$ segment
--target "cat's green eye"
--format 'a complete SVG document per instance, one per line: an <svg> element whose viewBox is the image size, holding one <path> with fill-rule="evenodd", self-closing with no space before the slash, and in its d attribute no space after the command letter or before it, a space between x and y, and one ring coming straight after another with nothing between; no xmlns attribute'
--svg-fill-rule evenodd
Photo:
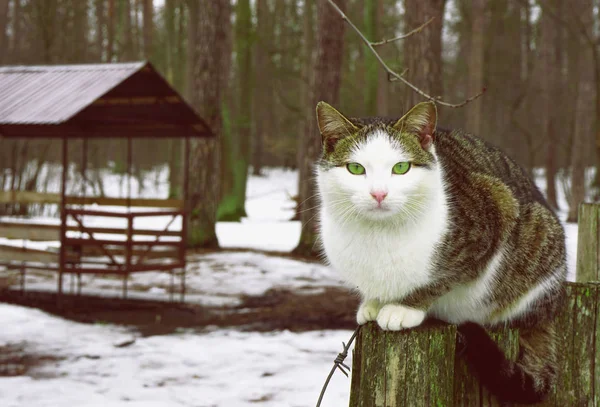
<svg viewBox="0 0 600 407"><path fill-rule="evenodd" d="M349 172L355 175L360 175L365 174L365 169L361 164L355 163L350 163L346 166Z"/></svg>
<svg viewBox="0 0 600 407"><path fill-rule="evenodd" d="M392 173L400 175L405 174L409 171L411 167L411 163L409 162L400 162L396 164L395 164L393 168L392 169Z"/></svg>

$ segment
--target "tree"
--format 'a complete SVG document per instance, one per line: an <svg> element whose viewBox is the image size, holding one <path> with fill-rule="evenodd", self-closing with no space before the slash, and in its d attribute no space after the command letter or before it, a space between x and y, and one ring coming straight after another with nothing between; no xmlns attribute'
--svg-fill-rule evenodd
<svg viewBox="0 0 600 407"><path fill-rule="evenodd" d="M126 61L134 61L137 57L137 53L135 47L135 33L133 29L132 18L132 13L131 0L122 0L122 9L121 14L123 31L123 49L121 55L121 60Z"/></svg>
<svg viewBox="0 0 600 407"><path fill-rule="evenodd" d="M222 132L224 99L230 65L231 55L230 21L231 7L229 0L213 0L199 2L189 1L188 68L189 100L210 127L216 138L195 140L191 142L190 190L188 206L190 213L188 233L190 247L218 247L218 242L215 229L217 205L219 200L220 190L219 186L221 179L219 138Z"/></svg>
<svg viewBox="0 0 600 407"><path fill-rule="evenodd" d="M367 50L365 45L363 45L365 66L365 99L364 116L374 116L378 114L377 109L377 104L379 72L380 68L374 55ZM378 15L377 11L383 0L364 1L364 18L365 36L372 41L378 39L378 23L377 19Z"/></svg>
<svg viewBox="0 0 600 407"><path fill-rule="evenodd" d="M557 135L556 128L556 121L560 119L557 114L555 107L557 92L557 88L561 81L556 79L559 74L556 64L556 25L547 9L543 9L541 17L541 43L539 49L539 61L541 77L541 92L542 104L541 108L543 112L542 133L546 135L546 154L545 165L547 186L546 195L548 202L553 208L558 209L556 186L557 161L556 154Z"/></svg>
<svg viewBox="0 0 600 407"><path fill-rule="evenodd" d="M98 62L103 60L104 46L104 41L105 35L104 31L106 18L105 17L105 5L103 0L95 0L95 16L96 20L95 35L95 57Z"/></svg>
<svg viewBox="0 0 600 407"><path fill-rule="evenodd" d="M485 22L486 0L471 0L471 28L469 37L470 41L467 88L467 94L474 94L478 92L483 88L484 62L484 38ZM466 110L466 130L479 136L482 131L482 99L480 98L467 105Z"/></svg>
<svg viewBox="0 0 600 407"><path fill-rule="evenodd" d="M144 58L150 60L152 56L153 46L153 31L154 23L153 25L154 15L154 7L153 0L144 0L143 5L143 44Z"/></svg>
<svg viewBox="0 0 600 407"><path fill-rule="evenodd" d="M585 176L586 146L592 138L594 120L594 108L593 59L592 50L586 45L583 36L577 36L573 38L576 51L575 56L576 83L575 110L570 162L571 168L571 185L569 197L569 205L568 222L577 222L579 204L585 200L586 191ZM577 0L571 4L575 14L582 17L575 24L582 23L586 30L593 28L593 8L591 0Z"/></svg>
<svg viewBox="0 0 600 407"><path fill-rule="evenodd" d="M405 0L405 28L410 29L417 27L434 16L435 20L421 31L418 35L412 35L404 41L404 68L408 70L405 78L431 96L435 97L443 95L442 54L442 32L444 12L446 0L425 0L419 1ZM406 87L405 96L405 111L420 101L420 96L410 89Z"/></svg>
<svg viewBox="0 0 600 407"><path fill-rule="evenodd" d="M86 62L88 59L88 31L89 33L88 24L88 2L75 1L73 17L73 37L74 43L72 48L73 50L73 62L80 63Z"/></svg>
<svg viewBox="0 0 600 407"><path fill-rule="evenodd" d="M111 62L113 60L114 52L115 28L115 0L108 0L108 6L106 19L107 33L106 49L105 53L107 62Z"/></svg>
<svg viewBox="0 0 600 407"><path fill-rule="evenodd" d="M41 46L41 59L38 61L45 64L51 64L56 56L53 51L56 42L58 38L56 34L57 30L57 9L58 5L57 0L49 0L47 1L32 4L32 13L34 18L38 44Z"/></svg>
<svg viewBox="0 0 600 407"><path fill-rule="evenodd" d="M317 102L322 100L335 105L338 101L341 77L342 58L343 54L344 22L326 0L317 0L318 35L316 56L314 70L314 76L311 84L313 100L310 106L316 106ZM321 150L321 140L316 121L316 115L312 113L310 131L304 135L298 162L299 174L299 206L302 229L299 245L295 248L295 253L315 255L316 251L317 225L316 218L318 201L316 193L312 170ZM346 1L339 0L335 2L341 10L345 10Z"/></svg>
<svg viewBox="0 0 600 407"><path fill-rule="evenodd" d="M269 9L267 0L255 0L257 26L256 29L255 69L254 70L256 86L254 90L254 117L255 115L252 149L252 166L254 175L260 175L264 159L264 146L265 134L270 127L269 119L269 111L271 107L269 104L270 85L271 65L269 56L269 52L271 47L271 37L270 33L271 21Z"/></svg>
<svg viewBox="0 0 600 407"><path fill-rule="evenodd" d="M376 114L382 116L386 116L389 114L388 109L388 89L390 85L387 74L383 68L378 66L377 68L378 74L377 85L377 89ZM384 17L386 16L386 12L383 0L378 0L377 5L376 16L377 28L374 39L381 37L382 29L384 26Z"/></svg>
<svg viewBox="0 0 600 407"><path fill-rule="evenodd" d="M237 119L233 130L223 132L222 144L223 148L222 164L223 176L223 197L219 205L217 217L223 221L238 221L246 215L245 208L245 201L247 178L250 156L250 149L252 117L252 94L253 84L252 51L253 42L252 15L249 0L238 0L236 6L235 35L235 66L237 83Z"/></svg>
<svg viewBox="0 0 600 407"><path fill-rule="evenodd" d="M8 46L7 35L8 17L9 9L9 0L0 0L0 63L3 63L6 57L7 53Z"/></svg>

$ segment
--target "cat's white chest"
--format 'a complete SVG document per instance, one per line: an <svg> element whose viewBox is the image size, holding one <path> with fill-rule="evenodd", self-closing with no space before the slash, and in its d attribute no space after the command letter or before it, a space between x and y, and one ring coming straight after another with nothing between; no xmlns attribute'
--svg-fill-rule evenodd
<svg viewBox="0 0 600 407"><path fill-rule="evenodd" d="M425 285L430 282L433 271L432 262L435 248L445 233L445 222L426 222L422 225L414 225L406 230L382 226L341 223L322 213L321 226L321 235L326 254L332 266L345 278L349 285L356 289L367 299L378 299L383 302L396 301L404 297L416 288Z"/></svg>

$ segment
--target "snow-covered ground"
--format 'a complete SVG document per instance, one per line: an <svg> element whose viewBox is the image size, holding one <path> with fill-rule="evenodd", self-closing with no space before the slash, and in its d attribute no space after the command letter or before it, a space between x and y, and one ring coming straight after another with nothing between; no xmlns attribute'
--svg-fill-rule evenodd
<svg viewBox="0 0 600 407"><path fill-rule="evenodd" d="M0 405L10 407L56 407L67 406L94 407L257 406L310 406L315 404L320 388L343 341L348 341L351 331L317 331L301 333L281 332L263 333L207 328L203 332L182 331L175 334L141 337L133 330L109 325L76 323L52 316L35 309L0 304L0 347L17 346L29 354L53 357L46 362L29 370L26 375L0 378ZM320 264L299 261L288 258L247 251L190 255L187 282L190 293L189 300L210 305L220 304L235 305L241 294L259 295L274 287L310 292L341 283L334 273ZM217 231L221 246L232 248L249 248L283 252L291 250L299 240L300 224L289 221L293 213L293 197L297 190L296 172L273 169L264 177L251 177L248 186L247 219L240 223L219 223ZM134 275L131 281L132 294L165 296L169 276L157 272ZM349 380L339 373L334 376L322 406L342 406L348 404ZM85 280L84 292L119 295L120 280L90 277ZM571 277L574 270L577 235L577 225L566 225ZM30 273L28 287L53 289L54 281L47 275ZM114 346L133 339L135 343L125 347ZM561 204L566 208L561 192ZM28 245L33 242L16 242Z"/></svg>
<svg viewBox="0 0 600 407"><path fill-rule="evenodd" d="M251 252L225 253L190 256L186 276L187 300L209 305L234 304L241 294L259 295L271 286L289 288L302 287L306 288L339 285L339 279L327 268L319 264L302 262ZM294 216L295 204L293 198L297 193L297 175L295 171L280 169L266 169L261 177L251 176L248 183L246 208L248 216L238 223L230 222L217 223L217 236L222 247L264 250L272 252L290 252L298 243L301 227L300 222L289 220ZM167 290L171 279L166 273L150 273L133 274L130 279L130 297L168 298ZM120 296L122 281L112 276L83 275L82 282L84 293L111 296ZM167 193L168 172L159 170L156 175L150 175L142 194L137 194L138 186L135 179L131 179L133 196L153 197L165 197ZM56 290L57 278L56 273L36 271L27 273L26 285L29 289L42 290ZM58 250L59 242L39 242L0 238L0 244L44 250ZM105 187L108 196L124 196L128 188L121 185L120 177L107 173ZM120 228L126 228L123 218L85 218L87 225ZM139 218L140 224L134 226L146 229L163 229L171 218L165 217L153 218ZM19 221L58 224L58 218L38 217ZM177 231L180 227L180 222L174 222L169 229ZM108 236L96 235L96 237L114 239L115 235ZM13 218L4 218L12 222L20 220ZM144 236L137 236L135 240L143 240ZM110 210L124 210L117 206ZM80 232L69 232L74 235Z"/></svg>
<svg viewBox="0 0 600 407"><path fill-rule="evenodd" d="M263 333L208 328L202 333L185 331L175 334L139 338L135 331L116 326L81 324L54 317L36 309L0 304L0 346L22 346L27 353L43 356L50 355L56 359L29 370L28 375L0 378L0 403L3 407L120 406L158 407L193 406L309 406L315 404L323 382L342 344L352 333L348 331L281 332ZM208 305L236 305L241 294L259 295L272 288L286 288L301 292L310 292L341 284L337 276L323 265L253 252L239 251L190 256L187 273L188 300ZM286 252L294 248L299 239L300 224L288 220L295 214L293 197L297 192L297 173L273 168L263 177L251 177L248 188L247 219L240 223L219 223L217 233L222 246ZM143 273L132 276L130 296L143 295L167 298L168 275L159 273ZM342 374L335 374L322 406L347 406L350 382ZM106 295L120 295L121 280L90 276L85 278L84 292ZM55 288L54 275L41 273L29 273L27 287L51 290ZM46 249L56 244L4 240L0 242ZM137 338L133 345L121 348L114 346L132 339Z"/></svg>
<svg viewBox="0 0 600 407"><path fill-rule="evenodd" d="M0 319L3 327L0 333L0 347L10 344L22 344L28 353L54 357L55 361L42 365L24 376L0 378L0 398L2 407L58 407L62 406L95 407L113 407L246 406L282 407L287 406L309 406L315 403L323 381L343 341L347 341L350 333L346 331L320 331L301 333L282 332L262 333L221 330L201 334L183 331L176 334L147 337L141 337L121 327L75 323L51 316L37 310L2 304L0 308ZM349 380L340 374L334 377L323 406L340 406L348 404ZM133 339L135 343L125 347L116 347Z"/></svg>

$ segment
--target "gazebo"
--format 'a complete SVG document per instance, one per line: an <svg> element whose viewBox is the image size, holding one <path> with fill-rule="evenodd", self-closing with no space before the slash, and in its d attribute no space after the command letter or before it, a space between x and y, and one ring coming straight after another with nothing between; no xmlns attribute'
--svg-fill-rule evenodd
<svg viewBox="0 0 600 407"><path fill-rule="evenodd" d="M105 64L45 66L20 66L0 67L0 138L54 138L62 141L62 171L60 193L45 193L18 191L0 191L0 203L58 203L60 210L60 225L48 225L0 221L0 236L30 240L60 240L60 248L57 253L21 248L0 247L0 265L21 271L22 288L27 268L58 271L58 295L63 294L63 274L68 273L78 277L77 293L81 292L81 275L86 273L99 274L116 274L123 277L123 295L127 296L127 281L131 273L149 271L164 271L171 274L171 288L173 293L173 274L181 277L181 300L185 293L185 252L187 240L189 144L190 137L213 137L208 126L184 100L148 62ZM66 192L69 160L69 143L76 139L82 140L82 175L86 171L88 141L92 139L118 138L127 140L127 171L130 178L132 169L132 140L138 138L184 138L183 181L183 199L158 199L120 198L68 196ZM134 220L141 218L166 217L171 219L163 231L135 228ZM97 218L121 219L126 227L89 226L86 220ZM167 230L178 216L182 225L179 231ZM105 206L113 209L89 209L89 205Z"/></svg>

